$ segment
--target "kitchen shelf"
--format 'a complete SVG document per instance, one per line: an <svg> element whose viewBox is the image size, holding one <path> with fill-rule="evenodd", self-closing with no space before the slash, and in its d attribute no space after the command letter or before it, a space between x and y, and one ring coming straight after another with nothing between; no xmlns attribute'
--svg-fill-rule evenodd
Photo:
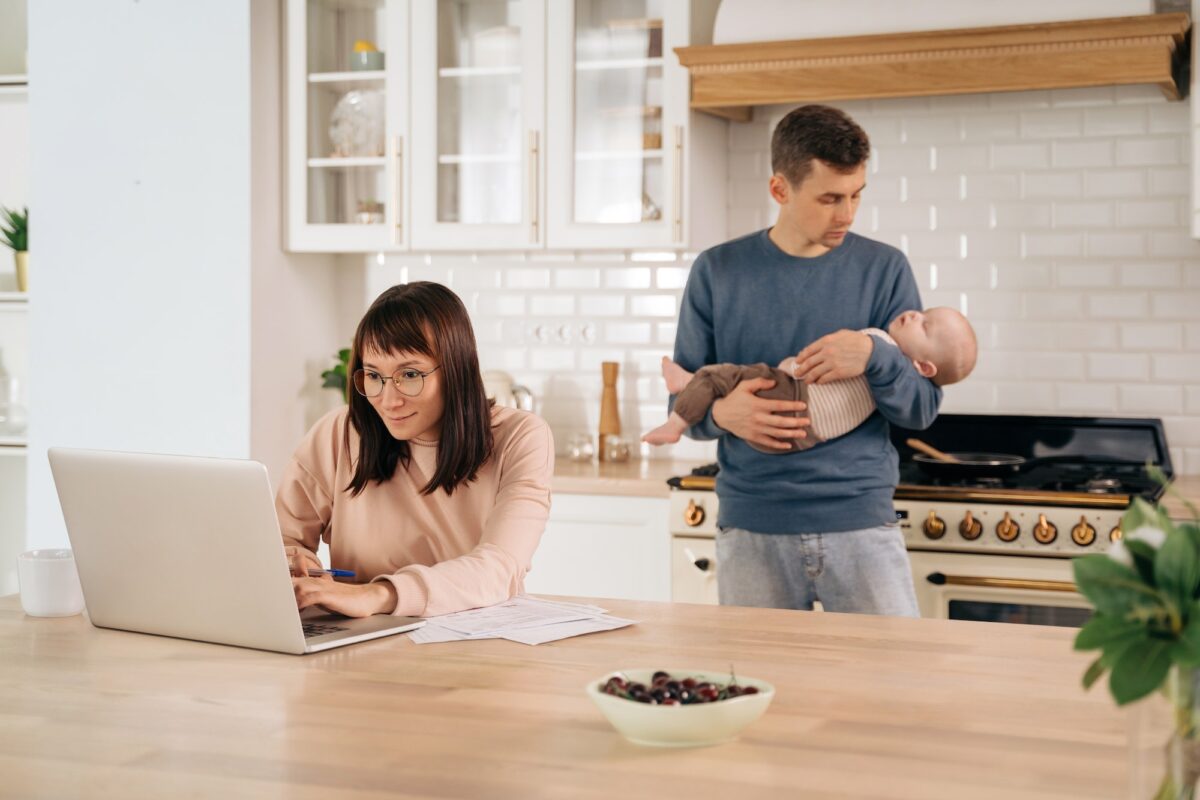
<svg viewBox="0 0 1200 800"><path fill-rule="evenodd" d="M1186 38L1191 24L1188 14L1180 12L1128 17L934 31L697 46L674 48L681 64L690 71L692 109L736 121L749 121L753 106L847 100L1143 84L1156 84L1170 101L1186 97L1186 82L1179 79L1186 68Z"/></svg>
<svg viewBox="0 0 1200 800"><path fill-rule="evenodd" d="M522 156L515 154L447 154L438 156L438 164L443 165L468 164L519 164Z"/></svg>
<svg viewBox="0 0 1200 800"><path fill-rule="evenodd" d="M377 157L335 157L309 158L307 164L310 168L319 169L331 169L365 167L384 167L386 163L386 157L379 156Z"/></svg>
<svg viewBox="0 0 1200 800"><path fill-rule="evenodd" d="M461 78L507 76L519 75L522 69L518 64L510 66L480 67L455 67L438 69L438 76L444 78Z"/></svg>
<svg viewBox="0 0 1200 800"><path fill-rule="evenodd" d="M584 151L577 152L575 156L577 161L618 161L652 159L662 158L664 151L660 149L647 150Z"/></svg>
<svg viewBox="0 0 1200 800"><path fill-rule="evenodd" d="M360 71L317 73L310 73L308 79L310 86L337 93L375 88L385 80L386 72L381 71Z"/></svg>
<svg viewBox="0 0 1200 800"><path fill-rule="evenodd" d="M648 68L663 67L663 59L659 57L642 57L640 58L632 58L601 60L577 61L575 65L576 72Z"/></svg>

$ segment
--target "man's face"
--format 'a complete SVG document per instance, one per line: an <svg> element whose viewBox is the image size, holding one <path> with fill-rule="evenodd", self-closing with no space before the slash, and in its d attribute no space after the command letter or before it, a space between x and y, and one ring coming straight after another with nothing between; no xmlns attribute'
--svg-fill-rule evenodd
<svg viewBox="0 0 1200 800"><path fill-rule="evenodd" d="M814 159L808 176L797 186L791 185L782 175L776 174L771 178L770 189L772 195L781 207L780 218L789 228L791 233L810 245L830 249L841 246L854 220L865 184L866 164L862 164L849 173L838 171L822 161Z"/></svg>

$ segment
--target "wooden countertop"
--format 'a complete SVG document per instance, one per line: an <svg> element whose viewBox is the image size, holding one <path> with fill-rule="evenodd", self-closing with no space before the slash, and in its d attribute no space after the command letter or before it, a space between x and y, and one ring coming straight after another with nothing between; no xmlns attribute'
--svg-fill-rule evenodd
<svg viewBox="0 0 1200 800"><path fill-rule="evenodd" d="M670 490L665 482L667 478L687 474L702 461L634 460L623 463L577 463L560 456L556 461L553 488L555 493L655 497L668 497ZM1200 476L1181 476L1175 480L1175 489L1184 498L1200 508ZM1178 519L1190 519L1191 515L1180 498L1169 494L1162 500L1172 517Z"/></svg>
<svg viewBox="0 0 1200 800"><path fill-rule="evenodd" d="M552 488L555 493L611 495L650 497L668 497L670 490L665 481L670 477L687 474L695 467L704 463L697 461L654 460L631 460L625 463L573 462L560 455L556 460Z"/></svg>
<svg viewBox="0 0 1200 800"><path fill-rule="evenodd" d="M405 797L572 798L655 797L711 798L798 797L1008 800L1020 796L1046 800L1124 798L1127 767L1126 718L1100 687L1086 694L1078 683L1091 655L1071 651L1072 629L644 602L602 601L613 613L642 621L631 628L530 647L501 640L416 645L401 635L301 657L91 628L83 616L60 619L26 618L13 595L0 600L0 794L30 798L98 796L364 798ZM724 670L733 662L739 674L770 680L778 689L772 707L734 743L699 749L647 749L628 743L613 730L581 690L586 682L616 668L646 667Z"/></svg>

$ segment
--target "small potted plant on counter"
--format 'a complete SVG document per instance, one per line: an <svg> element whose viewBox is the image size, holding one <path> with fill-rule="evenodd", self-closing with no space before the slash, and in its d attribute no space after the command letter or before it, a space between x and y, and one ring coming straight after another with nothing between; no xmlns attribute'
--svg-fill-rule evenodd
<svg viewBox="0 0 1200 800"><path fill-rule="evenodd" d="M0 207L0 234L3 238L3 243L14 251L16 267L17 287L18 291L25 293L28 289L28 225L29 217L28 208L18 211Z"/></svg>
<svg viewBox="0 0 1200 800"><path fill-rule="evenodd" d="M337 352L338 364L322 372L320 377L323 379L322 388L333 388L339 390L344 400L348 402L348 396L349 384L347 372L351 351L348 347Z"/></svg>
<svg viewBox="0 0 1200 800"><path fill-rule="evenodd" d="M1157 757L1165 746L1165 766L1155 778L1158 788L1153 800L1194 800L1200 775L1200 518L1194 505L1183 500L1194 521L1174 522L1161 505L1152 505L1137 497L1121 521L1124 538L1113 543L1107 554L1093 554L1074 559L1074 574L1077 587L1095 608L1095 614L1080 630L1075 641L1075 649L1102 651L1084 674L1083 685L1087 689L1108 672L1110 693L1118 705L1126 705L1160 692L1169 701L1170 733L1165 741L1152 741L1150 753ZM1170 490L1165 473L1150 465L1147 473ZM1155 713L1151 702L1146 713Z"/></svg>

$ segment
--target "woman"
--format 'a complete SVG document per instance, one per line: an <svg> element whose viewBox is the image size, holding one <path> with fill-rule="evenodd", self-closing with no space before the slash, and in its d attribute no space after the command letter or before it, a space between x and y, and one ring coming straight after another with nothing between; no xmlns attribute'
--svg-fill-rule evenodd
<svg viewBox="0 0 1200 800"><path fill-rule="evenodd" d="M356 330L350 366L353 386L348 405L323 417L306 436L288 465L275 502L284 540L294 567L323 568L315 554L320 538L329 544L332 568L353 571L359 583L336 582L329 577L292 577L300 609L316 605L352 617L379 613L430 616L498 603L520 593L549 513L554 448L550 430L541 417L491 404L484 394L473 331L464 305L452 291L436 283L418 282L389 288L369 308Z"/></svg>

